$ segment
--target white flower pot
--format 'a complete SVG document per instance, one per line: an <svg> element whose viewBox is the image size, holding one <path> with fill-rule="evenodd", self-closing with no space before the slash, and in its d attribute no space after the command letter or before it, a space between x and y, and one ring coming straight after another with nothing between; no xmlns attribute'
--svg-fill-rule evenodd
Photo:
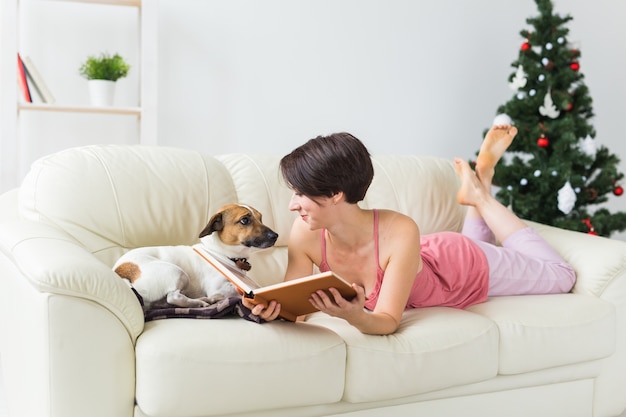
<svg viewBox="0 0 626 417"><path fill-rule="evenodd" d="M114 101L115 85L116 83L114 81L104 80L97 80L88 80L89 92L91 104L95 106L112 106Z"/></svg>

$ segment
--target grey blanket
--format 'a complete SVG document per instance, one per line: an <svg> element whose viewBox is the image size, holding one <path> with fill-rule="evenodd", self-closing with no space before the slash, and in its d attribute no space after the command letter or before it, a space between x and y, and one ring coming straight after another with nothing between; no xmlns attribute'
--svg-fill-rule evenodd
<svg viewBox="0 0 626 417"><path fill-rule="evenodd" d="M184 308L172 306L170 307L145 310L145 322L154 320L170 318L216 319L230 317L238 317L258 323L266 322L258 316L252 314L251 310L244 306L241 301L241 297L231 297L220 301L207 307L197 308ZM144 305L142 297L135 289L131 287L142 307Z"/></svg>

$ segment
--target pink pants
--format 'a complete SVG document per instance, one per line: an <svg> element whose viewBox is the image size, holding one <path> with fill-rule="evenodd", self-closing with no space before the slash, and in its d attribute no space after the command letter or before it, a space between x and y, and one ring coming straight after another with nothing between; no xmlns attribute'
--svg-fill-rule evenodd
<svg viewBox="0 0 626 417"><path fill-rule="evenodd" d="M530 227L517 231L506 239L501 246L497 246L494 235L482 219L474 218L466 218L462 233L472 239L485 253L489 267L489 296L533 294L565 293L570 291L575 283L576 277L574 269L540 236Z"/></svg>

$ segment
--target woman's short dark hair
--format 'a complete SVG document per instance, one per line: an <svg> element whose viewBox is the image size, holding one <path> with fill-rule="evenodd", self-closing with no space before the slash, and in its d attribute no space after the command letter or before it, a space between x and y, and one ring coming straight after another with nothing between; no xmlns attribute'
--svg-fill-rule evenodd
<svg viewBox="0 0 626 417"><path fill-rule="evenodd" d="M353 204L363 200L364 196L372 181L374 173L370 153L362 142L351 134L343 132L311 139L282 158L280 162L280 167L282 175L289 187L309 197L331 197L339 192L343 192L347 202Z"/></svg>

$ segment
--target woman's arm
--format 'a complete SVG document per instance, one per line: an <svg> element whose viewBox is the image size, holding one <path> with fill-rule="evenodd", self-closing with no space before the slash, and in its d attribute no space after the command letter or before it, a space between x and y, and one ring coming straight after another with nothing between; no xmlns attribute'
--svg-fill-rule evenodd
<svg viewBox="0 0 626 417"><path fill-rule="evenodd" d="M313 273L314 262L311 255L315 249L319 250L320 244L320 230L311 231L306 223L300 218L296 218L292 226L290 233L288 247L288 264L284 280L288 281L293 279L307 276Z"/></svg>
<svg viewBox="0 0 626 417"><path fill-rule="evenodd" d="M313 262L308 253L310 249L315 243L315 234L309 230L308 226L300 218L296 218L292 226L289 239L288 252L288 265L284 280L286 281L297 278L311 275L313 271ZM252 313L267 321L275 320L279 315L281 306L275 301L270 301L267 306L263 304L256 305L252 303L244 297L242 301L245 306L250 309Z"/></svg>

